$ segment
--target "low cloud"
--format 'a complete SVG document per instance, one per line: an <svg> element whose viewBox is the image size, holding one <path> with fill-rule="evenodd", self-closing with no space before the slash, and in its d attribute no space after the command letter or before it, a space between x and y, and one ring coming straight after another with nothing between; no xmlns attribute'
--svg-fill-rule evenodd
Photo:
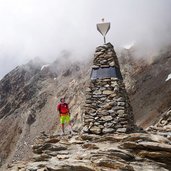
<svg viewBox="0 0 171 171"><path fill-rule="evenodd" d="M85 59L91 56L96 46L103 44L103 39L96 29L96 23L100 22L101 18L111 22L111 28L107 36L107 41L110 41L114 45L116 49L135 42L141 47L141 53L150 52L156 52L165 47L171 44L171 22L170 18L171 14L171 0L126 0L62 0L11 0L0 0L0 21L1 25L0 30L0 78L16 66L27 62L31 59L38 56L44 60L50 62L56 59L60 55L62 51L72 52L72 59Z"/></svg>

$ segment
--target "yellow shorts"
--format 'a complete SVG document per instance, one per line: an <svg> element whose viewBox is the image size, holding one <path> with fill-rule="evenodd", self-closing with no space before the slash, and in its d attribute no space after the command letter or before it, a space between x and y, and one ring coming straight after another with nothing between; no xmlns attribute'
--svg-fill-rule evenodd
<svg viewBox="0 0 171 171"><path fill-rule="evenodd" d="M62 124L71 122L70 121L70 117L67 113L67 115L60 116L60 123Z"/></svg>

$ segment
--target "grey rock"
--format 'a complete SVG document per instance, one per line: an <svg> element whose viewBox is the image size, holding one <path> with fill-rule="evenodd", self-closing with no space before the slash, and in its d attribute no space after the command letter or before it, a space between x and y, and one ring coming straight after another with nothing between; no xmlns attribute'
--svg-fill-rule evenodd
<svg viewBox="0 0 171 171"><path fill-rule="evenodd" d="M85 103L90 104L93 102L90 100L86 100Z"/></svg>
<svg viewBox="0 0 171 171"><path fill-rule="evenodd" d="M108 103L103 106L101 107L106 110L110 110L112 107L113 106L109 103Z"/></svg>
<svg viewBox="0 0 171 171"><path fill-rule="evenodd" d="M92 93L98 95L99 95L103 93L99 90L97 90Z"/></svg>
<svg viewBox="0 0 171 171"><path fill-rule="evenodd" d="M96 65L94 65L93 64L92 68L96 69L100 67Z"/></svg>
<svg viewBox="0 0 171 171"><path fill-rule="evenodd" d="M111 109L112 110L108 110L109 113L111 114L115 113L115 111Z"/></svg>
<svg viewBox="0 0 171 171"><path fill-rule="evenodd" d="M118 104L117 102L118 106L125 106L125 102L118 102Z"/></svg>
<svg viewBox="0 0 171 171"><path fill-rule="evenodd" d="M114 65L115 67L115 65L114 61L109 64L109 65L113 67Z"/></svg>
<svg viewBox="0 0 171 171"><path fill-rule="evenodd" d="M102 68L108 68L110 66L108 65L101 65Z"/></svg>
<svg viewBox="0 0 171 171"><path fill-rule="evenodd" d="M105 121L109 121L113 120L113 117L111 116L104 116L100 118Z"/></svg>
<svg viewBox="0 0 171 171"><path fill-rule="evenodd" d="M83 127L83 132L88 133L89 131L89 129L87 125Z"/></svg>
<svg viewBox="0 0 171 171"><path fill-rule="evenodd" d="M126 133L127 132L127 128L118 128L116 131L120 133Z"/></svg>
<svg viewBox="0 0 171 171"><path fill-rule="evenodd" d="M96 165L104 167L107 167L107 170L121 170L130 171L134 171L133 167L122 162L119 162L114 160L103 158L100 159L93 162L97 163L96 164Z"/></svg>
<svg viewBox="0 0 171 171"><path fill-rule="evenodd" d="M94 120L94 118L84 118L84 122L87 123L93 122Z"/></svg>
<svg viewBox="0 0 171 171"><path fill-rule="evenodd" d="M96 120L97 120L100 118L98 117L93 118Z"/></svg>
<svg viewBox="0 0 171 171"><path fill-rule="evenodd" d="M109 81L110 83L111 79L110 78L107 78L103 79L103 82L108 82Z"/></svg>
<svg viewBox="0 0 171 171"><path fill-rule="evenodd" d="M90 149L88 150L95 149L99 149L97 146L97 145L90 143L85 143L87 144L83 144L82 147L84 149Z"/></svg>
<svg viewBox="0 0 171 171"><path fill-rule="evenodd" d="M96 57L103 54L103 52L101 51L97 52L95 52L95 57Z"/></svg>
<svg viewBox="0 0 171 171"><path fill-rule="evenodd" d="M115 77L111 77L111 80L116 81L120 80L119 79Z"/></svg>
<svg viewBox="0 0 171 171"><path fill-rule="evenodd" d="M114 92L110 90L105 90L104 89L103 94L108 95L112 94Z"/></svg>
<svg viewBox="0 0 171 171"><path fill-rule="evenodd" d="M104 128L102 131L102 133L106 134L107 133L111 133L115 132L115 129L111 128Z"/></svg>
<svg viewBox="0 0 171 171"><path fill-rule="evenodd" d="M97 113L90 113L90 115L94 117L97 116Z"/></svg>
<svg viewBox="0 0 171 171"><path fill-rule="evenodd" d="M42 154L38 155L34 154L33 159L33 160L37 162L40 161L48 161L50 157L50 156L46 154Z"/></svg>
<svg viewBox="0 0 171 171"><path fill-rule="evenodd" d="M94 126L95 125L97 126L101 124L98 122L94 122Z"/></svg>
<svg viewBox="0 0 171 171"><path fill-rule="evenodd" d="M119 110L118 109L117 114L122 115L126 112L123 110Z"/></svg>
<svg viewBox="0 0 171 171"><path fill-rule="evenodd" d="M86 92L91 92L91 90L92 89L88 88L87 87Z"/></svg>
<svg viewBox="0 0 171 171"><path fill-rule="evenodd" d="M112 127L113 123L114 122L109 123L107 122L103 125L107 128Z"/></svg>
<svg viewBox="0 0 171 171"><path fill-rule="evenodd" d="M124 97L120 97L116 100L119 102L125 102L125 98Z"/></svg>
<svg viewBox="0 0 171 171"><path fill-rule="evenodd" d="M106 83L105 87L109 87L111 85L107 84Z"/></svg>
<svg viewBox="0 0 171 171"><path fill-rule="evenodd" d="M114 92L119 92L119 86L115 86L114 88Z"/></svg>
<svg viewBox="0 0 171 171"><path fill-rule="evenodd" d="M97 126L92 126L90 129L91 133L97 134L101 134L101 129Z"/></svg>
<svg viewBox="0 0 171 171"><path fill-rule="evenodd" d="M110 94L110 97L114 98L115 97L118 95L114 92Z"/></svg>

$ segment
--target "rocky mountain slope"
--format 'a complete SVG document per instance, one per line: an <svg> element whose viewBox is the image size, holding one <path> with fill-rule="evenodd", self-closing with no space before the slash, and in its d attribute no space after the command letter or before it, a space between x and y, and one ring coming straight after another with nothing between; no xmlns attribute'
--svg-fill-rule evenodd
<svg viewBox="0 0 171 171"><path fill-rule="evenodd" d="M137 59L133 57L134 52L130 53L130 51L126 51L121 54L121 68L125 78L125 82L129 95L132 106L134 111L134 115L138 125L140 125L143 127L147 127L155 123L156 119L170 107L171 101L171 80L167 78L171 71L171 51L167 49L167 50L163 51L157 56L153 56L153 59L151 56L141 59Z"/></svg>
<svg viewBox="0 0 171 171"><path fill-rule="evenodd" d="M36 137L43 131L51 133L59 128L59 120L58 115L56 111L56 105L59 101L60 98L65 96L70 103L69 104L74 117L76 117L77 113L81 114L81 109L84 96L83 91L87 79L86 74L88 72L83 65L74 64L67 64L64 68L62 64L55 61L50 68L45 68L41 70L43 64L38 65L33 61L25 65L16 68L8 74L1 80L0 87L1 101L0 106L0 133L1 137L0 142L0 160L2 165L6 159L9 159L5 162L19 160L23 158L28 158L31 152L30 147ZM55 65L57 67L57 71L53 72L49 69L52 68L53 70ZM58 71L59 67L63 67L59 73ZM79 124L76 125L79 127Z"/></svg>
<svg viewBox="0 0 171 171"><path fill-rule="evenodd" d="M74 129L78 131L82 125L82 115L85 98L85 90L87 86L90 73L91 61L85 63L73 62L68 58L62 57L65 60L57 60L51 64L47 65L38 59L27 64L16 68L4 77L0 82L0 153L0 164L11 163L22 159L27 160L33 155L31 146L33 145L37 137L43 132L50 134L56 134L60 133L59 119L56 110L56 105L61 97L65 96L71 109L73 123L74 125ZM158 121L159 116L169 109L171 100L171 80L165 81L167 77L171 72L171 54L169 51L165 51L151 63L147 60L134 58L134 55L129 51L123 51L119 57L122 72L124 77L127 90L129 94L135 117L137 123L145 128ZM80 139L78 135L72 138ZM57 135L55 138L60 139ZM123 137L129 135L122 135Z"/></svg>

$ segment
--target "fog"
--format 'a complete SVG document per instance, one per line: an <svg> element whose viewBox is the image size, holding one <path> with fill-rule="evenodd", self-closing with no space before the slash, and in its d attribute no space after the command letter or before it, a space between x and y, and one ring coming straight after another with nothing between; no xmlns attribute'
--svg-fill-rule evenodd
<svg viewBox="0 0 171 171"><path fill-rule="evenodd" d="M134 42L141 47L140 51L144 57L147 52L152 53L156 52L170 44L171 44L171 0L0 0L0 78L16 66L23 64L35 57L39 57L48 62L50 62L59 57L61 52L65 50L70 52L73 60L76 59L85 59L90 57L93 53L96 46L103 44L103 39L96 29L96 23L100 23L102 18L105 18L105 21L111 22L111 28L107 35L107 41L111 42L115 47L116 49L131 44Z"/></svg>

